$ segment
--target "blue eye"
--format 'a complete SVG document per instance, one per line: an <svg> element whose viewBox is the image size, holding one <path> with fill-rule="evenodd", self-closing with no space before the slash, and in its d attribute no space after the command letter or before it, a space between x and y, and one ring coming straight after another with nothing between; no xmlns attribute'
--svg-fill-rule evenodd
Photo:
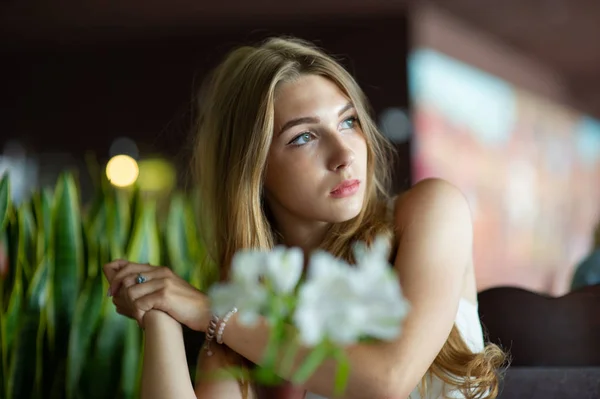
<svg viewBox="0 0 600 399"><path fill-rule="evenodd" d="M312 134L308 132L306 132L299 135L290 142L289 144L297 145L301 145L306 144L312 140Z"/></svg>
<svg viewBox="0 0 600 399"><path fill-rule="evenodd" d="M357 118L355 117L349 117L342 122L342 128L345 129L354 129L357 122Z"/></svg>

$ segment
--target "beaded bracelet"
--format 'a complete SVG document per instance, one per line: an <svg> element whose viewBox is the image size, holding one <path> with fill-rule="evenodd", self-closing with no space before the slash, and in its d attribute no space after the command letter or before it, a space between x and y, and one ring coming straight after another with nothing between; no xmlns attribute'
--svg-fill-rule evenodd
<svg viewBox="0 0 600 399"><path fill-rule="evenodd" d="M211 340L212 342L215 337L215 333L217 330L217 326L219 322L219 318L215 315L213 315L210 321L206 332L204 348L207 354L207 356L212 356L213 354L212 350L210 348Z"/></svg>
<svg viewBox="0 0 600 399"><path fill-rule="evenodd" d="M218 326L216 337L216 340L218 344L223 344L223 333L227 323L232 316L236 313L237 313L238 309L234 307L233 309L228 312L220 322Z"/></svg>

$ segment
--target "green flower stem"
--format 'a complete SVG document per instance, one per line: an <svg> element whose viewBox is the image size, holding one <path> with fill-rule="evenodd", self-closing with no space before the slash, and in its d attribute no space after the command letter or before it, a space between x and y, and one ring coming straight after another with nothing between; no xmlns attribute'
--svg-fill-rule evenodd
<svg viewBox="0 0 600 399"><path fill-rule="evenodd" d="M295 359L300 347L299 343L296 336L290 337L292 339L286 339L287 343L283 349L284 353L283 358L281 364L281 375L287 376L291 374Z"/></svg>
<svg viewBox="0 0 600 399"><path fill-rule="evenodd" d="M342 347L335 347L333 351L333 356L337 363L337 369L335 379L335 386L334 390L335 396L340 396L344 393L348 379L350 371L350 365L349 360L344 351Z"/></svg>
<svg viewBox="0 0 600 399"><path fill-rule="evenodd" d="M332 349L330 345L327 341L324 341L319 344L311 351L291 378L291 382L295 385L300 385L307 381L314 373L324 360L332 354Z"/></svg>
<svg viewBox="0 0 600 399"><path fill-rule="evenodd" d="M281 378L276 373L277 360L281 347L285 330L284 325L282 322L273 317L269 317L269 325L271 325L271 329L268 342L261 365L254 372L254 378L263 385L274 385L281 382Z"/></svg>

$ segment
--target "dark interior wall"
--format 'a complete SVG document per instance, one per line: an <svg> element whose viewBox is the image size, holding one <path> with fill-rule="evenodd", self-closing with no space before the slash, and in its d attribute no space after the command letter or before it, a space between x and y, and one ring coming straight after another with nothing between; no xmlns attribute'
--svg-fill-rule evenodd
<svg viewBox="0 0 600 399"><path fill-rule="evenodd" d="M87 151L94 151L101 160L107 157L110 144L115 137L125 135L137 140L143 154L155 152L182 159L189 147L189 129L194 91L205 75L232 47L255 42L271 35L288 34L314 41L330 53L342 57L342 61L354 75L369 97L376 114L388 107L408 108L406 77L406 55L408 50L407 23L405 16L391 19L332 20L309 26L297 23L283 27L206 32L176 37L155 35L122 42L102 43L98 42L75 46L59 46L40 48L12 46L11 50L4 51L5 70L0 110L4 127L1 132L2 143L11 138L18 138L38 153L57 151L70 153L77 157ZM395 168L396 187L405 184L410 175L407 143L398 146L400 158Z"/></svg>

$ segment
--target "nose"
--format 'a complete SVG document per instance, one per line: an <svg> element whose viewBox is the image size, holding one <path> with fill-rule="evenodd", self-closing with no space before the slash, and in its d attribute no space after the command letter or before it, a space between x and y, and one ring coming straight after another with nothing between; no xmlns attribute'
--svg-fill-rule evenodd
<svg viewBox="0 0 600 399"><path fill-rule="evenodd" d="M355 155L351 148L344 142L343 137L338 134L335 137L331 139L331 150L329 160L329 169L334 172L346 170L354 161Z"/></svg>

